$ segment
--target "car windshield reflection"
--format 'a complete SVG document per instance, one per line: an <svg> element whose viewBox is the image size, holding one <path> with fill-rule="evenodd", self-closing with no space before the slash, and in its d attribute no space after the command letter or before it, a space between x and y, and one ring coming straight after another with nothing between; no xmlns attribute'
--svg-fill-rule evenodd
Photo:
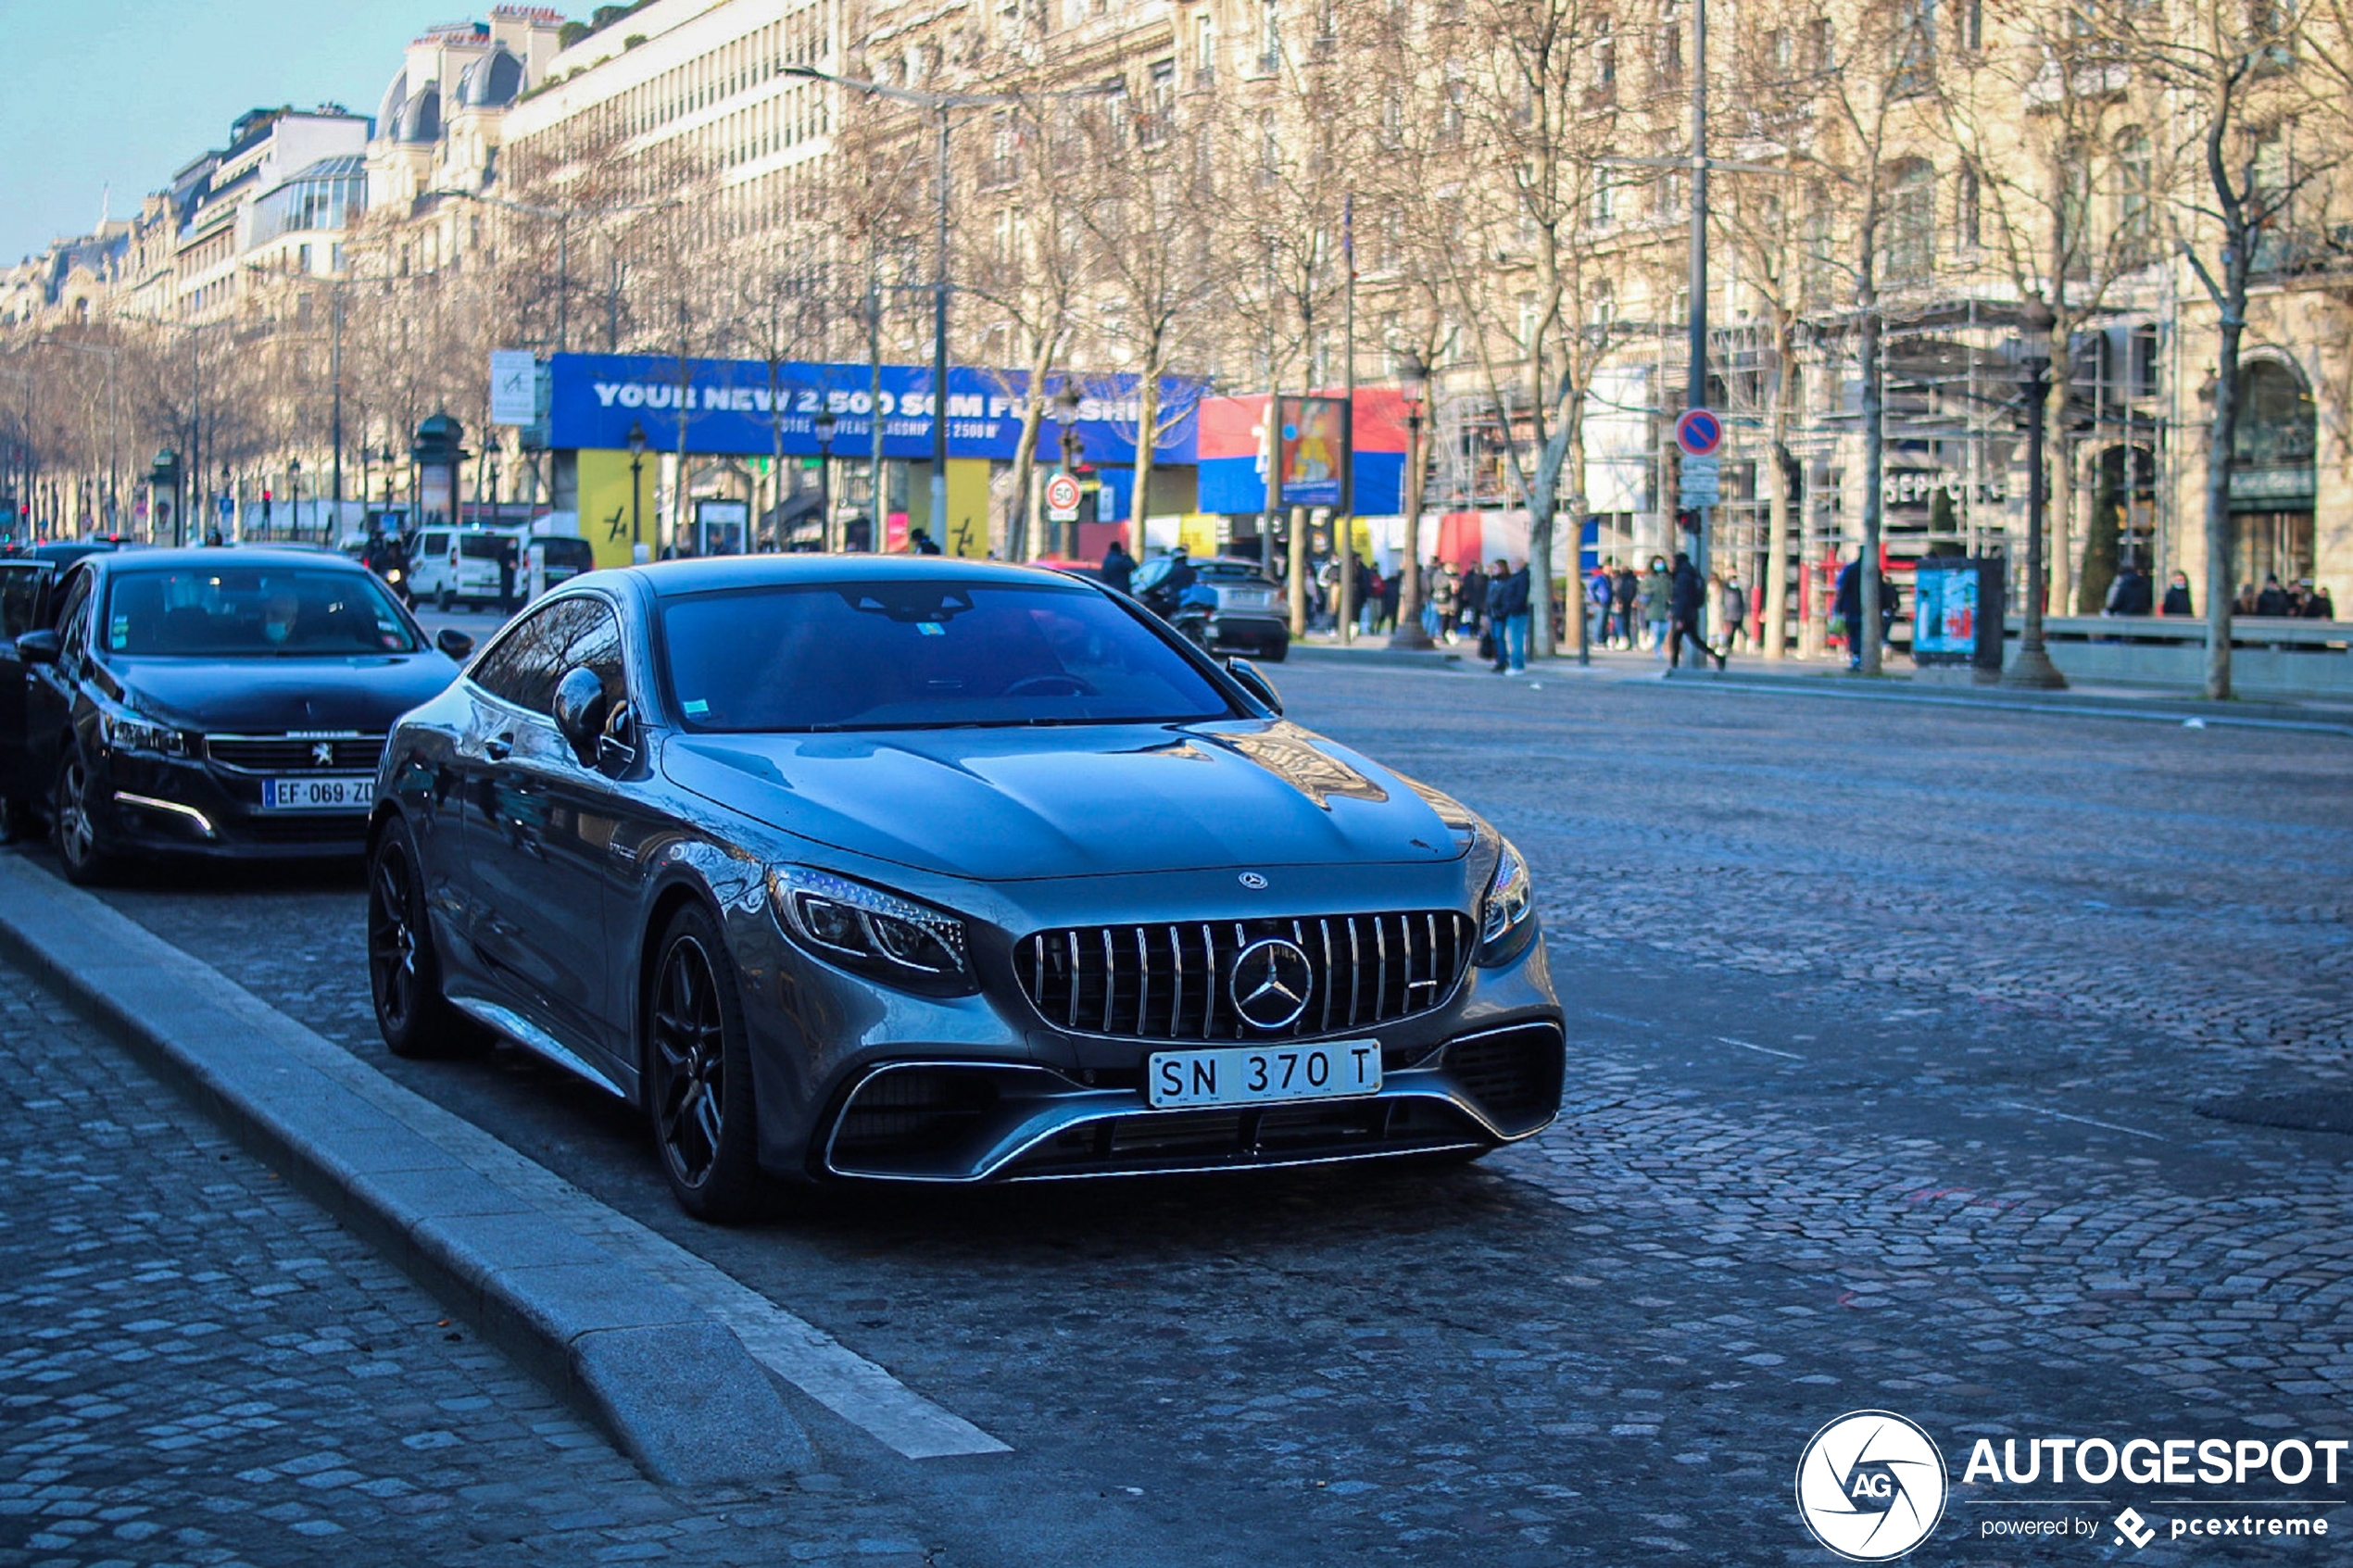
<svg viewBox="0 0 2353 1568"><path fill-rule="evenodd" d="M107 655L179 658L329 657L415 652L419 646L409 624L372 576L363 572L278 565L223 565L195 569L119 571L109 582L100 643Z"/></svg>
<svg viewBox="0 0 2353 1568"><path fill-rule="evenodd" d="M661 608L662 637L674 709L690 729L728 734L982 725L1179 722L1236 716L1234 708L1197 667L1101 594L1075 585L903 580L781 585L678 597Z"/></svg>

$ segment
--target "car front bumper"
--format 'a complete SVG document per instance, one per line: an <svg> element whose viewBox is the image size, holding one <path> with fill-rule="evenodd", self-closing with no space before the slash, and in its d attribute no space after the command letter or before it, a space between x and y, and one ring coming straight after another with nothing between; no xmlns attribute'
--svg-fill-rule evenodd
<svg viewBox="0 0 2353 1568"><path fill-rule="evenodd" d="M260 777L201 761L116 751L105 757L94 771L91 810L101 846L107 853L224 859L270 859L356 856L365 850L367 808L347 811L269 811L262 809Z"/></svg>
<svg viewBox="0 0 2353 1568"><path fill-rule="evenodd" d="M1381 1089L1366 1096L1197 1109L1154 1109L1145 1092L1146 1067L1154 1053L1246 1045L1251 1041L1116 1037L1054 1026L1016 988L992 985L974 995L929 998L886 990L813 960L783 936L766 909L730 909L746 994L764 1167L781 1176L936 1183L968 1183L1255 1168L1489 1148L1537 1134L1558 1114L1566 1046L1541 932L1504 963L1468 966L1452 994L1431 1010L1386 1022L1265 1041L1278 1048L1377 1039L1384 1063ZM1347 878L1364 890L1335 889L1333 907L1414 898L1415 888L1381 887L1395 872L1369 869ZM1428 887L1461 873L1449 866L1426 872ZM1078 910L1036 910L1045 926ZM1147 894L1138 901L1159 911L1167 907Z"/></svg>

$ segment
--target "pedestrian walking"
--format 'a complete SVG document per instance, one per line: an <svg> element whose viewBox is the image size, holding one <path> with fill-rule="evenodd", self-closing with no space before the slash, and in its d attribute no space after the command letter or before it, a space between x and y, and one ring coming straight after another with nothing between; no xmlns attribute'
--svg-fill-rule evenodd
<svg viewBox="0 0 2353 1568"><path fill-rule="evenodd" d="M1474 561L1463 574L1458 590L1458 633L1482 637L1486 630L1487 601L1490 583L1487 574L1479 563ZM1491 658L1491 652L1483 656Z"/></svg>
<svg viewBox="0 0 2353 1568"><path fill-rule="evenodd" d="M2110 617L2147 616L2153 608L2150 583L2134 564L2128 561L2120 571L2110 584L2103 605L2103 615Z"/></svg>
<svg viewBox="0 0 2353 1568"><path fill-rule="evenodd" d="M1101 574L1104 584L1123 594L1130 594L1133 575L1137 563L1126 547L1123 540L1114 538L1107 549L1101 564Z"/></svg>
<svg viewBox="0 0 2353 1568"><path fill-rule="evenodd" d="M1842 621L1846 647L1848 670L1859 671L1862 659L1862 606L1860 593L1860 557L1842 567L1837 578L1834 595L1833 612Z"/></svg>
<svg viewBox="0 0 2353 1568"><path fill-rule="evenodd" d="M1640 579L1630 566L1621 562L1617 566L1613 578L1614 621L1611 628L1612 646L1623 651L1630 651L1635 644L1635 618Z"/></svg>
<svg viewBox="0 0 2353 1568"><path fill-rule="evenodd" d="M2307 619L2331 621L2335 620L2332 596L2326 586L2316 586L2309 583L2301 614Z"/></svg>
<svg viewBox="0 0 2353 1568"><path fill-rule="evenodd" d="M1708 597L1708 586L1684 552L1675 554L1669 592L1668 671L1679 669L1682 646L1687 639L1694 650L1695 667L1703 667L1709 657L1715 657L1719 671L1727 666L1724 656L1710 649L1701 633L1701 618Z"/></svg>
<svg viewBox="0 0 2353 1568"><path fill-rule="evenodd" d="M1494 673L1525 672L1528 630L1530 618L1530 578L1525 565L1515 571L1506 559L1499 557L1493 563L1488 596L1488 620L1494 641Z"/></svg>
<svg viewBox="0 0 2353 1568"><path fill-rule="evenodd" d="M2185 572L2177 569L2171 575L2171 581L2163 597L2161 612L2163 616L2188 618L2195 616L2190 583Z"/></svg>
<svg viewBox="0 0 2353 1568"><path fill-rule="evenodd" d="M1587 584L1587 643L1606 646L1609 639L1611 608L1614 587L1613 578L1608 565L1597 566Z"/></svg>
<svg viewBox="0 0 2353 1568"><path fill-rule="evenodd" d="M1430 598L1427 628L1433 640L1442 640L1450 644L1454 641L1459 604L1460 583L1454 571L1441 560L1434 558L1428 569Z"/></svg>
<svg viewBox="0 0 2353 1568"><path fill-rule="evenodd" d="M2257 596L2253 612L2257 617L2285 617L2292 612L2288 595L2282 585L2276 574L2267 574L2262 590Z"/></svg>
<svg viewBox="0 0 2353 1568"><path fill-rule="evenodd" d="M1672 581L1664 557L1654 557L1649 569L1638 586L1638 608L1646 630L1645 648L1665 655L1672 591Z"/></svg>
<svg viewBox="0 0 2353 1568"><path fill-rule="evenodd" d="M1722 633L1722 651L1729 653L1736 647L1745 648L1747 633L1748 596L1736 571L1727 578L1725 584Z"/></svg>

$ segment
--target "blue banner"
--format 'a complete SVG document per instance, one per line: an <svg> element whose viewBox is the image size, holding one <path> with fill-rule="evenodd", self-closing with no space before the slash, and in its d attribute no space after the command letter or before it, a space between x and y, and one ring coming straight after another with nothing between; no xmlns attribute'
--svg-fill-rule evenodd
<svg viewBox="0 0 2353 1568"><path fill-rule="evenodd" d="M689 453L762 457L781 448L788 458L820 455L812 421L822 408L835 414L832 455L854 458L870 453L874 418L871 368L865 364L789 362L774 373L761 361L689 359L682 379L680 360L663 356L573 355L552 358L548 445L560 449L625 450L632 425L641 426L649 450L676 450L681 419ZM1026 371L950 367L947 412L950 458L1011 460L1021 432ZM1100 465L1133 464L1139 407L1135 376L1076 377L1081 401L1075 425L1085 462ZM928 367L883 366L880 414L887 459L926 459L932 457L934 400ZM1183 465L1195 462L1199 383L1164 378L1157 461ZM1063 382L1053 378L1036 451L1042 465L1059 461L1061 427L1052 410Z"/></svg>

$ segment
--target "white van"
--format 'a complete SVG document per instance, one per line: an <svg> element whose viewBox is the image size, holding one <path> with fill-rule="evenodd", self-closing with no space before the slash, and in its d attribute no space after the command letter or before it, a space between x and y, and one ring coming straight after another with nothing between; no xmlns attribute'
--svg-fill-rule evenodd
<svg viewBox="0 0 2353 1568"><path fill-rule="evenodd" d="M410 563L410 589L416 602L432 602L446 612L463 604L495 607L501 605L502 588L517 597L526 592L522 581L522 550L527 540L522 530L442 527L429 527L418 536Z"/></svg>

